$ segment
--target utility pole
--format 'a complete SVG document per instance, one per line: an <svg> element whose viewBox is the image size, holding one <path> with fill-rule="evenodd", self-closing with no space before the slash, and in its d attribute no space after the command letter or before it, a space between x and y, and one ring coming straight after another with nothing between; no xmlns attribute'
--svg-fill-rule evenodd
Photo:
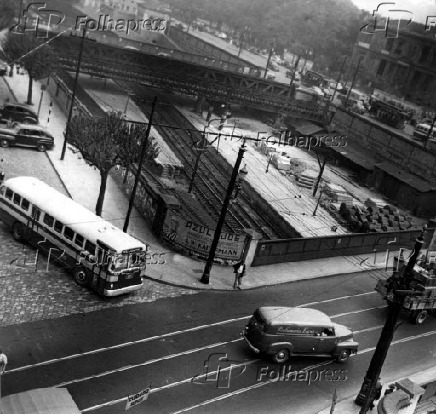
<svg viewBox="0 0 436 414"><path fill-rule="evenodd" d="M83 31L80 49L77 65L75 79L74 83L73 88L69 113L66 125L66 133L64 139L60 160L64 160L66 149L67 141L69 133L69 126L71 122L74 105L75 99L76 91L80 69L81 61L83 52L85 36L86 36L86 30L84 27Z"/></svg>
<svg viewBox="0 0 436 414"><path fill-rule="evenodd" d="M399 277L394 275L390 278L393 283L393 299L388 301L388 315L375 351L364 379L359 393L355 400L356 404L362 406L359 414L366 414L375 399L375 394L381 371L396 329L397 320L402 309L405 296L411 293L409 286L410 276L415 265L424 241L423 237L424 229L422 233L416 240L413 252L406 266L401 269Z"/></svg>
<svg viewBox="0 0 436 414"><path fill-rule="evenodd" d="M347 105L352 89L354 85L355 81L360 65L363 58L364 57L360 56L355 71L353 75L352 82L349 90L347 96L345 103L345 105Z"/></svg>
<svg viewBox="0 0 436 414"><path fill-rule="evenodd" d="M200 282L204 284L209 284L210 276L210 271L212 267L215 254L221 234L222 228L224 224L225 218L239 172L239 168L246 150L245 145L245 138L243 143L239 150L236 162L233 169L230 181L228 186L227 191L222 207L219 219L214 233L214 237L210 248L208 258Z"/></svg>
<svg viewBox="0 0 436 414"><path fill-rule="evenodd" d="M131 195L129 201L128 211L125 220L123 228L123 232L127 233L131 212L133 208L137 188L141 174L143 160L145 156L152 123L153 116L157 102L157 98L156 96L153 102L145 137L143 139L141 151L136 174L134 184Z"/></svg>
<svg viewBox="0 0 436 414"><path fill-rule="evenodd" d="M347 60L347 56L344 56L344 59L339 73L335 88L334 92L330 101L331 102L333 102L335 95L337 91L340 80L345 66L345 64Z"/></svg>

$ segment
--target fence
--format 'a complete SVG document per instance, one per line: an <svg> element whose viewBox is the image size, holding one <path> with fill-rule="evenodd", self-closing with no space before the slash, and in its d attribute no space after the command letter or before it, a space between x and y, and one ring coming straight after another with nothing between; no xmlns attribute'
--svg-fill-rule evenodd
<svg viewBox="0 0 436 414"><path fill-rule="evenodd" d="M251 267L278 263L301 261L345 255L355 255L386 251L388 248L413 247L416 238L421 234L421 230L403 231L379 233L357 234L344 235L310 238L286 239L282 240L260 241L257 246L253 261Z"/></svg>

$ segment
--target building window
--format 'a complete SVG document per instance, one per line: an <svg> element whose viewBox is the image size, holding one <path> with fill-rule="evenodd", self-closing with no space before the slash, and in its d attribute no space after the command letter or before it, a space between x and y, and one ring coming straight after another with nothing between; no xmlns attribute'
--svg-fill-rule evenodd
<svg viewBox="0 0 436 414"><path fill-rule="evenodd" d="M387 61L385 60L381 60L379 66L377 70L377 75L379 76L383 76L386 67Z"/></svg>

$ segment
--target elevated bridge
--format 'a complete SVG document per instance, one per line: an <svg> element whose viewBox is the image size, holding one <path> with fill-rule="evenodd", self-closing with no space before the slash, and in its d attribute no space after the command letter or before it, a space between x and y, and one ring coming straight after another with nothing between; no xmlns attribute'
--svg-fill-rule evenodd
<svg viewBox="0 0 436 414"><path fill-rule="evenodd" d="M142 83L159 88L167 89L189 95L198 96L217 101L223 101L230 104L244 105L323 124L329 124L329 114L327 106L309 95L305 96L305 100L296 99L290 86L271 81L198 64L150 54L135 50L122 48L86 39L83 43L83 50L80 71L94 76L107 77ZM74 36L59 36L50 42L59 55L59 64L61 68L71 71L76 70L82 39Z"/></svg>

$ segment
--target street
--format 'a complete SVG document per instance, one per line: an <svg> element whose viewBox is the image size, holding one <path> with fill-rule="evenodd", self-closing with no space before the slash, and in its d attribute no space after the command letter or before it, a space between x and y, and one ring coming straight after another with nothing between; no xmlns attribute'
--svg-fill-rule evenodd
<svg viewBox="0 0 436 414"><path fill-rule="evenodd" d="M8 354L9 364L2 382L3 396L33 388L53 386L67 388L82 411L109 414L123 412L127 397L151 386L150 397L138 407L130 409L132 413L146 411L156 413L202 412L219 413L226 412L279 413L284 412L313 413L327 406L336 387L339 400L355 395L363 379L386 316L386 304L374 290L376 276L384 273L372 271L330 277L247 291L202 293L138 304L49 320L0 328L3 350ZM289 370L344 370L339 381L314 381L308 384L306 379L272 382L260 373L281 369L270 360L257 358L242 339L240 333L251 314L257 307L266 305L305 306L326 312L334 322L351 327L360 346L358 354L342 365L325 358L293 358ZM430 318L421 326L411 325L405 313L397 331L382 374L383 383L434 365L434 336L436 332L436 319ZM419 349L420 353L410 353L414 349Z"/></svg>

